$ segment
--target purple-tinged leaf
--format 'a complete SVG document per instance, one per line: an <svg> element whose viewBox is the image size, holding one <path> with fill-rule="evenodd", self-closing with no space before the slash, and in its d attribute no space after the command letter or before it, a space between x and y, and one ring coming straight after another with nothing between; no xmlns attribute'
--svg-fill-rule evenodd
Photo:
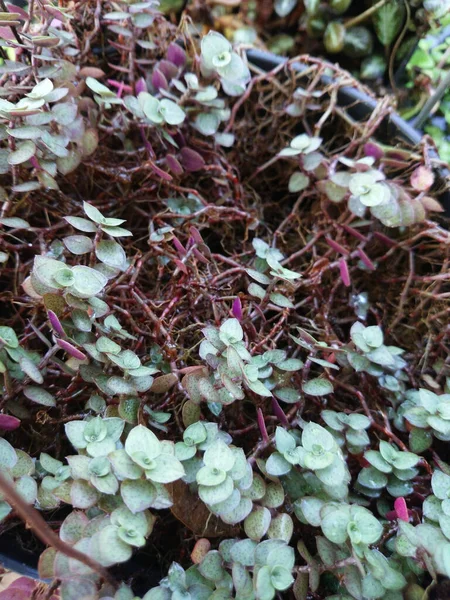
<svg viewBox="0 0 450 600"><path fill-rule="evenodd" d="M197 228L193 226L191 226L189 230L196 244L204 244L203 238L202 238L201 234Z"/></svg>
<svg viewBox="0 0 450 600"><path fill-rule="evenodd" d="M434 174L432 170L422 165L415 169L410 178L410 182L413 188L418 191L426 191L433 185L434 181Z"/></svg>
<svg viewBox="0 0 450 600"><path fill-rule="evenodd" d="M344 224L343 224L341 225L340 225L345 231L357 239L361 241L367 241L367 238L361 233L356 229L348 225Z"/></svg>
<svg viewBox="0 0 450 600"><path fill-rule="evenodd" d="M55 333L56 333L60 336L65 337L65 333L63 328L57 316L52 310L48 310L47 312L51 326Z"/></svg>
<svg viewBox="0 0 450 600"><path fill-rule="evenodd" d="M194 248L193 251L194 256L201 262L205 264L208 264L209 262L199 251L197 248Z"/></svg>
<svg viewBox="0 0 450 600"><path fill-rule="evenodd" d="M364 265L370 270L375 270L376 268L374 264L367 255L362 248L358 248L357 251L360 258Z"/></svg>
<svg viewBox="0 0 450 600"><path fill-rule="evenodd" d="M162 90L160 89L168 90L169 87L168 82L165 76L159 69L155 68L153 72L151 82L152 80L152 84L157 91Z"/></svg>
<svg viewBox="0 0 450 600"><path fill-rule="evenodd" d="M348 267L346 260L342 258L339 262L339 266L341 278L345 286L348 287L351 285L350 275Z"/></svg>
<svg viewBox="0 0 450 600"><path fill-rule="evenodd" d="M188 269L184 263L178 259L173 259L173 260L179 270L180 270L187 275L189 271L188 270Z"/></svg>
<svg viewBox="0 0 450 600"><path fill-rule="evenodd" d="M289 426L289 422L284 412L278 402L276 398L272 397L272 405L274 414L283 425L287 427Z"/></svg>
<svg viewBox="0 0 450 600"><path fill-rule="evenodd" d="M166 60L161 60L157 65L157 69L162 72L167 81L171 81L174 77L176 77L178 73L178 69L177 68L173 63Z"/></svg>
<svg viewBox="0 0 450 600"><path fill-rule="evenodd" d="M327 237L328 238L325 238L327 243L332 249L341 254L348 257L349 251L337 242Z"/></svg>
<svg viewBox="0 0 450 600"><path fill-rule="evenodd" d="M407 507L406 502L404 497L397 497L394 503L394 508L399 519L408 522L409 520L409 516Z"/></svg>
<svg viewBox="0 0 450 600"><path fill-rule="evenodd" d="M194 172L200 170L204 167L205 163L204 159L199 153L195 151L190 148L183 147L180 152L181 163L187 171Z"/></svg>
<svg viewBox="0 0 450 600"><path fill-rule="evenodd" d="M167 50L167 60L169 61L178 67L184 66L186 62L186 54L183 48L179 46L179 45L175 43L171 43Z"/></svg>
<svg viewBox="0 0 450 600"><path fill-rule="evenodd" d="M17 418L13 416L4 414L0 414L0 430L7 431L12 431L16 429L20 426L21 422L20 419Z"/></svg>
<svg viewBox="0 0 450 600"><path fill-rule="evenodd" d="M186 256L187 253L186 250L179 240L174 236L172 242L173 240L173 244L178 253L182 256Z"/></svg>
<svg viewBox="0 0 450 600"><path fill-rule="evenodd" d="M262 438L265 443L268 443L269 439L269 438L266 427L263 413L261 408L257 408L257 420L258 424L261 434Z"/></svg>
<svg viewBox="0 0 450 600"><path fill-rule="evenodd" d="M147 85L145 79L141 77L142 78L139 78L135 84L135 94L137 95L142 92L147 92Z"/></svg>
<svg viewBox="0 0 450 600"><path fill-rule="evenodd" d="M86 355L69 342L65 340L59 339L57 339L56 342L59 347L65 351L70 355L75 358L79 360L84 360L87 358Z"/></svg>
<svg viewBox="0 0 450 600"><path fill-rule="evenodd" d="M397 246L397 242L396 242L384 234L380 232L374 232L374 236L387 246L392 247Z"/></svg>
<svg viewBox="0 0 450 600"><path fill-rule="evenodd" d="M153 171L163 179L167 181L172 181L172 176L157 166L154 162L150 161L149 160L149 164Z"/></svg>
<svg viewBox="0 0 450 600"><path fill-rule="evenodd" d="M166 155L166 161L167 165L172 172L176 175L180 175L184 172L183 168L180 163L174 155L170 154Z"/></svg>
<svg viewBox="0 0 450 600"><path fill-rule="evenodd" d="M376 144L372 142L369 142L364 145L364 152L366 156L374 157L377 161L378 160L383 157L384 153L381 147Z"/></svg>
<svg viewBox="0 0 450 600"><path fill-rule="evenodd" d="M232 305L232 312L234 316L238 321L242 321L243 318L242 305L241 301L239 297L236 297Z"/></svg>

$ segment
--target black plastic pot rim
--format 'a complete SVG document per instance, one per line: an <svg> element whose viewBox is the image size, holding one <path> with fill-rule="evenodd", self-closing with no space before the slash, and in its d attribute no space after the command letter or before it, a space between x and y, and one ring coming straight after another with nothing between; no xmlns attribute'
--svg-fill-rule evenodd
<svg viewBox="0 0 450 600"><path fill-rule="evenodd" d="M341 108L345 108L350 117L358 122L367 119L377 107L378 101L354 87L344 86L338 90L338 103ZM392 137L399 136L412 146L418 145L422 139L423 133L404 120L396 112L392 112L386 118L388 127L392 132ZM247 54L248 61L263 71L270 71L288 61L287 58L255 49L248 49ZM450 170L445 167L436 167L434 170L436 174L438 186L444 190L437 195L444 209L443 216L450 217ZM293 68L299 71L305 71L307 66L298 62L292 62ZM332 77L324 75L322 79L323 83L328 84L332 81ZM439 159L437 152L431 150L429 154L432 159Z"/></svg>
<svg viewBox="0 0 450 600"><path fill-rule="evenodd" d="M40 579L38 571L32 564L24 561L15 559L4 553L0 553L0 566L6 569L14 572L22 576L41 581L42 581L48 584L49 580Z"/></svg>

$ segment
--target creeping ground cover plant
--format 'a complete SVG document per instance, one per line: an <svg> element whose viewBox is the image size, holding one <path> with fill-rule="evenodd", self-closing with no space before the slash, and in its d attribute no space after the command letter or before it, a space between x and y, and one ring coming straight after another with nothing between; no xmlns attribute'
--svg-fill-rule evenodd
<svg viewBox="0 0 450 600"><path fill-rule="evenodd" d="M1 600L59 597L63 600L429 600L450 573L450 466L446 448L450 437L449 294L448 289L449 235L442 223L429 139L415 149L384 136L379 124L391 109L383 100L369 120L356 123L336 102L339 87L354 80L341 68L307 56L300 72L291 61L265 74L248 62L244 48L185 14L177 25L151 1L55 3L33 0L23 9L0 3L0 288L0 554L13 561L20 554L45 582L14 586L0 593Z"/></svg>

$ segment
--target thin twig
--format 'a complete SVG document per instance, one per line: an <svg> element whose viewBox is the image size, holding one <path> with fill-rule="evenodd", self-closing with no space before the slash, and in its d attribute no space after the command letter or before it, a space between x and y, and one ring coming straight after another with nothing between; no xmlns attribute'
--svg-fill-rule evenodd
<svg viewBox="0 0 450 600"><path fill-rule="evenodd" d="M33 531L43 543L54 548L68 557L82 563L98 574L102 579L117 587L115 580L103 566L91 557L70 546L60 539L51 529L37 510L27 504L17 492L13 486L4 476L0 470L0 489L6 501L11 505L22 520L30 526Z"/></svg>

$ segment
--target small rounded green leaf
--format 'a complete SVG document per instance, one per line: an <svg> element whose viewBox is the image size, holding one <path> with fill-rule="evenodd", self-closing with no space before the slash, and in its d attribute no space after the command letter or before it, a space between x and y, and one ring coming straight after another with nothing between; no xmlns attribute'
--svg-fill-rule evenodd
<svg viewBox="0 0 450 600"><path fill-rule="evenodd" d="M265 536L271 523L271 512L265 507L259 507L247 516L244 522L244 529L247 537L254 541L258 541Z"/></svg>
<svg viewBox="0 0 450 600"><path fill-rule="evenodd" d="M16 464L18 459L16 452L12 446L8 441L0 437L0 468L7 470L12 469Z"/></svg>
<svg viewBox="0 0 450 600"><path fill-rule="evenodd" d="M156 498L156 490L154 485L150 481L140 480L124 480L121 485L121 495L124 502L130 511L134 514L142 511L152 506L154 501Z"/></svg>
<svg viewBox="0 0 450 600"><path fill-rule="evenodd" d="M283 475L287 474L292 468L292 466L280 453L276 452L269 457L266 463L266 469L269 474L277 477Z"/></svg>
<svg viewBox="0 0 450 600"><path fill-rule="evenodd" d="M327 395L333 392L333 386L331 382L325 379L320 378L316 378L308 381L303 384L302 388L304 393L311 395L318 396Z"/></svg>
<svg viewBox="0 0 450 600"><path fill-rule="evenodd" d="M46 406L52 407L56 406L56 401L54 397L50 393L43 389L35 386L26 386L23 391L24 395L30 400L38 404Z"/></svg>

